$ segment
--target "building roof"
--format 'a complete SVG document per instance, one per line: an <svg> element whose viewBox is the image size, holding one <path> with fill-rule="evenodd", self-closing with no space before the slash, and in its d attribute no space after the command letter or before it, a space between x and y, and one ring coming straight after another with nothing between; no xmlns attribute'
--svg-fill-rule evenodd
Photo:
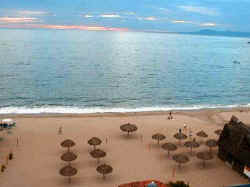
<svg viewBox="0 0 250 187"><path fill-rule="evenodd" d="M227 152L231 153L232 156L242 163L246 164L249 168L250 164L250 156L249 158L250 152L250 128L240 121L237 117L233 116L232 116L231 120L226 124L225 125L219 139L218 143L219 147L226 151Z"/></svg>
<svg viewBox="0 0 250 187"><path fill-rule="evenodd" d="M145 187L153 181L157 184L157 187L168 187L167 185L159 181L155 180L147 180L145 181L139 181L123 184L122 184L117 187Z"/></svg>

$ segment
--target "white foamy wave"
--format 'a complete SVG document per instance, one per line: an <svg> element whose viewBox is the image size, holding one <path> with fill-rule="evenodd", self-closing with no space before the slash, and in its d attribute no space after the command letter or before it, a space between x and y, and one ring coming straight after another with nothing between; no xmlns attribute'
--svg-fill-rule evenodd
<svg viewBox="0 0 250 187"><path fill-rule="evenodd" d="M102 108L98 107L88 108L75 107L67 106L61 107L63 106L57 106L31 107L33 108L25 107L6 107L0 108L0 114L85 114L106 113L119 113L140 112L155 112L160 111L181 110L193 110L206 109L225 108L246 107L250 107L250 104L247 104L243 105L203 105L181 106L169 106L163 107L159 106L153 107L149 107L127 108Z"/></svg>

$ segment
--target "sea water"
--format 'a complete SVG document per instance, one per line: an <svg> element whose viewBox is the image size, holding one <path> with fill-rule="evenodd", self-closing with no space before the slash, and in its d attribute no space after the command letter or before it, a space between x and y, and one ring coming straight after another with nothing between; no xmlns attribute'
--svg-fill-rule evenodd
<svg viewBox="0 0 250 187"><path fill-rule="evenodd" d="M227 107L248 106L250 102L250 46L245 38L239 38L216 36L205 36L159 33L96 31L66 30L41 30L1 29L0 34L0 114L19 113L82 113L117 112L160 111L173 110Z"/></svg>

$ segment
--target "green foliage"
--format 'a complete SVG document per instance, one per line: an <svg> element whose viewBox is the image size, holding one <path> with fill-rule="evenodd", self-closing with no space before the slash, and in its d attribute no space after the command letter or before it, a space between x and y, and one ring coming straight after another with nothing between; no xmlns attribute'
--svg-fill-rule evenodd
<svg viewBox="0 0 250 187"><path fill-rule="evenodd" d="M188 183L187 185L184 181L178 181L174 182L170 182L168 185L171 187L190 187Z"/></svg>

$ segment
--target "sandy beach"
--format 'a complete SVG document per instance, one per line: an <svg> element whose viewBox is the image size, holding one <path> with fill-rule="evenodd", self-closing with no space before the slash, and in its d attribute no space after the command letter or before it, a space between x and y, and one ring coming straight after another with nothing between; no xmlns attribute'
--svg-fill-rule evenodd
<svg viewBox="0 0 250 187"><path fill-rule="evenodd" d="M216 157L212 160L207 162L205 168L202 167L202 162L194 156L190 155L190 150L179 143L173 136L186 123L187 129L191 129L194 135L198 131L203 130L212 138L219 139L214 131L223 127L232 115L236 115L243 122L250 124L250 113L248 108L238 109L221 109L189 111L174 111L172 120L167 120L168 112L155 112L110 114L66 115L20 115L0 116L0 119L11 117L17 122L17 126L9 134L5 131L1 131L0 136L4 138L0 143L0 160L1 164L6 164L6 158L11 149L14 155L14 159L9 161L6 170L0 174L0 187L62 187L67 186L78 187L82 186L95 187L114 187L124 183L141 180L152 179L156 179L165 182L179 180L183 180L190 183L191 187L220 187L237 184L245 184L249 182ZM63 140L68 138L73 140L76 144L71 150L78 155L77 160L72 162L72 166L76 168L78 172L76 176L72 177L72 183L68 185L66 177L60 176L59 171L62 167L68 165L59 158L67 150L59 145ZM105 150L108 155L99 162L113 166L113 173L108 175L104 181L101 175L96 172L97 162L91 157L89 153L93 148L86 143L93 136L99 137L103 141L99 148ZM151 138L153 134L159 132L165 134L166 139L159 143L171 142L178 145L177 151L171 153L172 155L176 153L186 153L191 160L179 169L172 159L167 157L167 153ZM120 125L130 122L138 126L138 130L127 138L126 133L120 131ZM196 152L209 149L203 144L193 151ZM58 135L58 129L62 125L62 134ZM200 143L201 138L193 136ZM217 148L212 151L216 156ZM19 141L17 146L17 137Z"/></svg>

